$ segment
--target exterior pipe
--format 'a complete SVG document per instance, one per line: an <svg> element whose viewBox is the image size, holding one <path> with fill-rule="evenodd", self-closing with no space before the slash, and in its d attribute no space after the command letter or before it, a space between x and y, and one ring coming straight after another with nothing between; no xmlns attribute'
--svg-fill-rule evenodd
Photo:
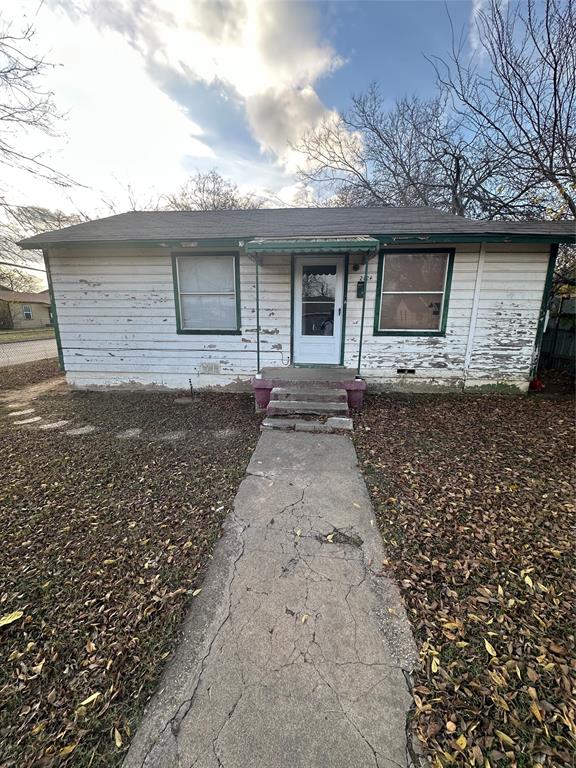
<svg viewBox="0 0 576 768"><path fill-rule="evenodd" d="M366 253L365 258L364 281L364 288L361 317L361 323L359 341L357 375L360 376L363 339L363 335L365 316L365 311L367 287L368 269L368 253Z"/></svg>
<svg viewBox="0 0 576 768"><path fill-rule="evenodd" d="M257 258L255 262L256 268L256 309L257 343L256 347L257 357L257 372L259 375L261 371L260 352L260 318L259 295L259 262Z"/></svg>

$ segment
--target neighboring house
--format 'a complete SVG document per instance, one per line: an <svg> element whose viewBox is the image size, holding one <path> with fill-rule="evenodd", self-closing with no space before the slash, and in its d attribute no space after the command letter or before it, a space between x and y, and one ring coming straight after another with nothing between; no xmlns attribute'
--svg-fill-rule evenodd
<svg viewBox="0 0 576 768"><path fill-rule="evenodd" d="M36 329L51 326L51 302L48 290L37 293L19 292L8 290L0 290L0 328L7 329Z"/></svg>
<svg viewBox="0 0 576 768"><path fill-rule="evenodd" d="M557 243L576 242L574 222L516 222L474 221L428 208L325 208L203 212L132 212L37 235L21 242L22 248L44 249L56 306L59 343L68 380L73 386L152 385L175 388L194 387L245 385L256 375L273 379L278 369L293 366L345 368L374 385L397 389L464 388L508 385L526 391L532 374L543 327L543 297L551 278Z"/></svg>

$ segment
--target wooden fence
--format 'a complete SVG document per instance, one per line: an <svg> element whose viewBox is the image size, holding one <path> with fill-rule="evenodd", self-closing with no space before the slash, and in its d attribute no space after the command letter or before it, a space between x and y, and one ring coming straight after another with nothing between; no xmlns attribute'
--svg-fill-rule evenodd
<svg viewBox="0 0 576 768"><path fill-rule="evenodd" d="M548 324L543 337L540 358L540 368L547 370L553 369L566 371L576 376L576 297L556 297L552 302Z"/></svg>

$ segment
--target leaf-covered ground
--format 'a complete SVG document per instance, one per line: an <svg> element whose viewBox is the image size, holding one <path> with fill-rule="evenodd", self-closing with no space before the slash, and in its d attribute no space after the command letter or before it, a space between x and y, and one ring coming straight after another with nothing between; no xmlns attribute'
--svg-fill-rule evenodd
<svg viewBox="0 0 576 768"><path fill-rule="evenodd" d="M37 768L41 766L112 766L120 764L142 710L177 639L180 622L201 581L201 575L257 440L259 423L249 396L229 394L200 395L192 406L175 406L173 395L105 395L76 393L42 398L32 404L38 412L81 421L90 418L101 431L80 437L13 426L5 415L0 420L0 527L3 536L0 569L0 765L4 768ZM185 439L167 443L155 438L153 428L190 431ZM147 427L146 438L119 440L111 428Z"/></svg>
<svg viewBox="0 0 576 768"><path fill-rule="evenodd" d="M392 574L400 586L420 649L421 665L415 672L413 727L436 766L464 765L491 766L572 766L576 752L575 714L576 690L575 627L576 614L574 446L574 400L549 400L533 397L400 396L372 396L357 423L355 439L387 551L384 571Z"/></svg>
<svg viewBox="0 0 576 768"><path fill-rule="evenodd" d="M35 384L62 375L60 371L57 358L52 358L13 366L0 367L0 392L2 392L14 389L19 389L28 385Z"/></svg>

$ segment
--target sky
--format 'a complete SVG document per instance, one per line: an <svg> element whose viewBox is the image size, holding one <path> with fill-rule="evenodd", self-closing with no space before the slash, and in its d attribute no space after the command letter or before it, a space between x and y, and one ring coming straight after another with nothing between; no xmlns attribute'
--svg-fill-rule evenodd
<svg viewBox="0 0 576 768"><path fill-rule="evenodd" d="M39 83L54 94L55 105L64 116L58 123L56 136L32 134L19 137L21 147L40 155L43 160L79 183L69 190L59 190L28 175L2 172L13 203L38 205L97 216L128 208L128 188L141 208L158 195L174 191L195 171L216 168L243 189L273 196L277 205L293 203L300 186L294 173L301 159L291 147L304 132L332 113L348 108L351 95L362 92L371 81L377 81L390 104L403 95L431 96L434 91L434 71L425 56L445 54L451 43L449 15L458 34L462 32L467 45L474 48L473 19L484 0L376 0L323 2L260 0L22 0L7 6L0 18L16 27L31 22L36 30L32 47L52 65Z"/></svg>

